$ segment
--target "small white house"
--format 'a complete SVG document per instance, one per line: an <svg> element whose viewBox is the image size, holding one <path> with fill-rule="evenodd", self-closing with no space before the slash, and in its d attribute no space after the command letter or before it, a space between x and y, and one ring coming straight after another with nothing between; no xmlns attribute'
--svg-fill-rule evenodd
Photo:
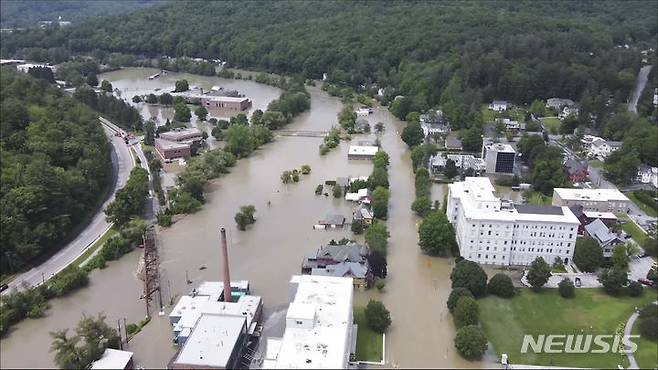
<svg viewBox="0 0 658 370"><path fill-rule="evenodd" d="M658 189L658 167L651 167L645 164L639 165L636 181L643 184L649 184Z"/></svg>
<svg viewBox="0 0 658 370"><path fill-rule="evenodd" d="M497 112L501 112L506 110L510 107L507 101L499 100L495 100L490 104L489 109L490 109Z"/></svg>

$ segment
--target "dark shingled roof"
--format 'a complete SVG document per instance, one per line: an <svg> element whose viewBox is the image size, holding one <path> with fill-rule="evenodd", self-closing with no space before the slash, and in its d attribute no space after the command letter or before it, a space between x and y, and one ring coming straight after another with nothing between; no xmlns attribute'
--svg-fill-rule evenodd
<svg viewBox="0 0 658 370"><path fill-rule="evenodd" d="M562 208L557 206L549 206L529 205L526 204L522 205L516 205L515 207L518 213L527 214L533 214L554 215L563 215Z"/></svg>

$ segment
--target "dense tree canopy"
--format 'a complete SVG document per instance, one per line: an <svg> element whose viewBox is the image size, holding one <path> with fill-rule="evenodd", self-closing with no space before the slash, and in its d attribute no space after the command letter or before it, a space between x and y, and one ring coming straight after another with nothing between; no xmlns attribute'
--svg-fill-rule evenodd
<svg viewBox="0 0 658 370"><path fill-rule="evenodd" d="M385 90L385 99L391 100L398 95L404 96L394 103L397 117L405 117L408 112L424 110L440 102L451 121L459 126L483 102L498 98L524 103L556 96L582 101L586 110L598 112L612 94L618 103L628 97L641 57L634 49L616 48L619 43L644 48L656 45L656 2L636 2L630 7L624 2L541 2L521 3L512 1L407 3L403 2L237 2L170 2L152 10L141 11L127 16L94 19L55 31L16 32L3 37L2 56L23 55L28 51L58 49L62 53L116 52L154 57L162 56L220 58L238 66L290 74L301 73L308 77L320 78L326 71L330 81L355 87L371 83L392 88ZM466 104L450 106L453 99L442 96L453 82ZM452 80L456 71L460 79Z"/></svg>
<svg viewBox="0 0 658 370"><path fill-rule="evenodd" d="M0 121L0 150L1 166L0 209L0 245L2 249L0 268L3 272L16 270L41 253L53 251L75 226L94 210L110 177L110 149L96 114L54 88L48 86L45 81L2 69L0 85L0 100L2 115Z"/></svg>

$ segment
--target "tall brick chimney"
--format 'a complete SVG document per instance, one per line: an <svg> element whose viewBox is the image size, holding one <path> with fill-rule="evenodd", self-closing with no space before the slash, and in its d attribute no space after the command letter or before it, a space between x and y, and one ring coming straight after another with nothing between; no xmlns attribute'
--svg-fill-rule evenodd
<svg viewBox="0 0 658 370"><path fill-rule="evenodd" d="M221 243L223 268L224 302L231 302L231 283L229 269L229 263L227 241L226 236L226 232L225 228L221 228L220 232L221 236Z"/></svg>

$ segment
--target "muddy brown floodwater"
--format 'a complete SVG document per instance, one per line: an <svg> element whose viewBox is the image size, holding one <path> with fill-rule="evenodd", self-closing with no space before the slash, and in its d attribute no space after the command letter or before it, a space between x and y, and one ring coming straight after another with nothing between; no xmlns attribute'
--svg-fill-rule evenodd
<svg viewBox="0 0 658 370"><path fill-rule="evenodd" d="M337 231L315 231L311 226L328 213L351 214L351 204L343 200L313 194L317 185L340 176L367 176L373 168L370 161L347 161L348 141L325 156L318 155L319 138L297 137L276 137L274 142L263 147L247 159L240 160L232 172L210 184L203 209L178 221L170 228L158 231L163 295L167 314L171 299L188 292L202 280L220 280L219 228L226 227L229 233L232 279L249 279L253 293L264 297L265 317L281 317L288 302L288 282L291 275L299 273L303 255L334 239L353 236L348 229ZM391 235L389 250L387 284L384 292L369 291L355 293L355 304L364 306L371 297L382 300L390 310L393 323L386 337L386 366L413 367L481 367L495 365L492 358L482 362L466 362L454 350L453 340L455 329L445 303L450 291L452 260L424 256L417 245L417 226L420 220L411 213L410 206L414 198L414 188L409 151L399 137L403 123L394 118L385 108L378 108L368 118L371 124L383 122L386 128L381 137L382 146L390 155L391 198L388 225ZM53 367L53 354L48 352L51 340L48 331L74 327L83 313L92 314L103 311L112 325L125 316L128 322L136 322L144 317L144 302L140 300L141 286L134 273L138 256L137 251L109 264L108 268L92 273L90 286L62 299L53 300L45 318L20 322L10 335L1 341L0 367ZM153 70L132 68L101 75L101 79L108 79L129 99L136 93L147 93L149 89L172 87L174 80L185 77L194 85L218 85L238 89L254 101L254 106L263 108L281 92L277 89L250 82L171 73L163 80L147 80ZM135 354L136 364L148 367L164 367L175 352L171 342L171 329L165 316L159 318L156 312L154 319L128 345ZM327 130L336 123L336 115L342 107L339 100L328 96L318 88L309 88L312 100L311 109L295 119L286 129ZM256 223L245 232L238 231L233 218L240 206L249 204L256 206ZM283 185L279 178L282 171L297 168L304 164L311 165L312 173L302 177L299 183ZM434 185L432 196L442 202L447 189L445 185ZM168 113L142 106L143 114L160 116ZM270 328L267 321L265 331L276 335L279 328Z"/></svg>

